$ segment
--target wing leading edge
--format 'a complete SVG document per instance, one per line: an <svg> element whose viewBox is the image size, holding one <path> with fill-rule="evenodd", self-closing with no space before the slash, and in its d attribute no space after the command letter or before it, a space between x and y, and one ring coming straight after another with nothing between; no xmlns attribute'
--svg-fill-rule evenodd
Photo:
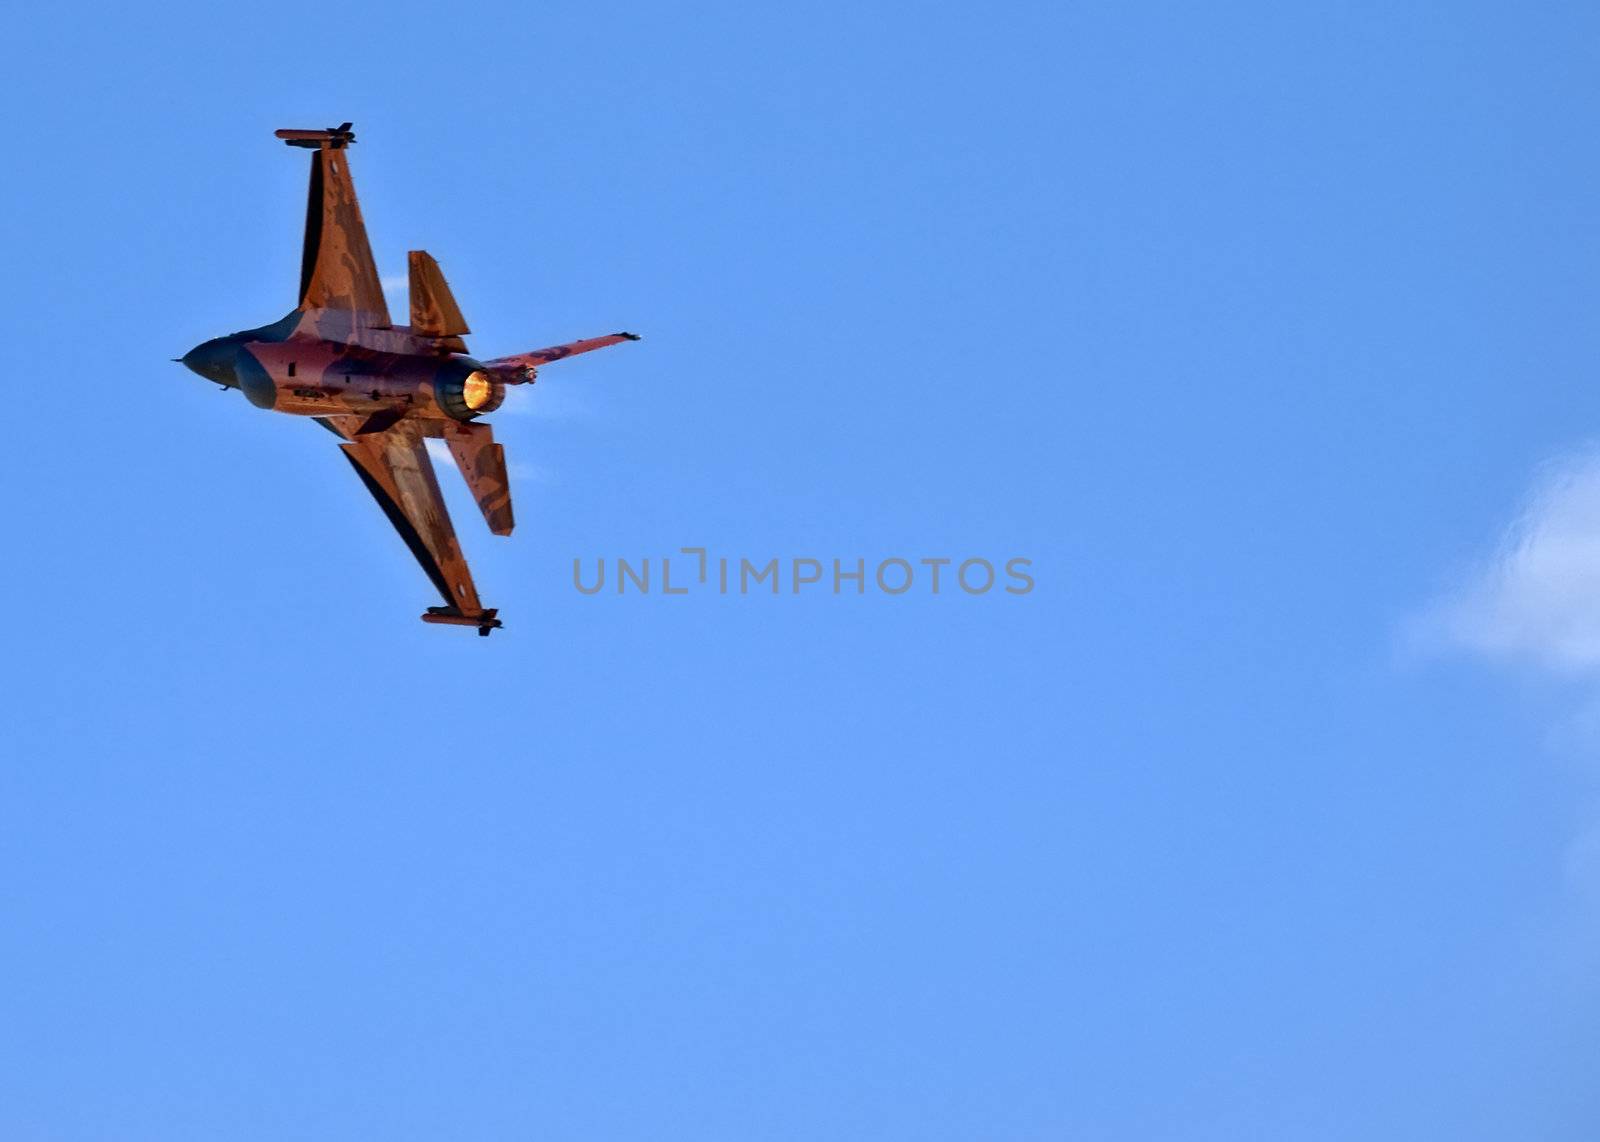
<svg viewBox="0 0 1600 1142"><path fill-rule="evenodd" d="M483 607L452 524L420 428L405 420L382 432L359 433L361 417L320 417L321 423L346 440L341 449L447 605L429 608L422 618L429 622L476 626L482 636L501 625L495 609ZM505 522L509 531L509 502L504 503Z"/></svg>

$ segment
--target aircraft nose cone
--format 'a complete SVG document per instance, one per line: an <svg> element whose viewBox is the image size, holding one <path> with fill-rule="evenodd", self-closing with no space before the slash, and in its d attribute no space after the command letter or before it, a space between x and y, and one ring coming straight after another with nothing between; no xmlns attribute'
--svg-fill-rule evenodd
<svg viewBox="0 0 1600 1142"><path fill-rule="evenodd" d="M190 350L179 360L191 371L213 382L231 387L237 385L235 354L236 348L229 338L219 338L204 342Z"/></svg>

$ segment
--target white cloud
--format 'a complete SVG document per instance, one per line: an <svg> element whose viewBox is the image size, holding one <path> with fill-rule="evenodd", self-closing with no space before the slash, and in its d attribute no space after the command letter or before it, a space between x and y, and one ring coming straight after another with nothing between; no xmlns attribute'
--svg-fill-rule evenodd
<svg viewBox="0 0 1600 1142"><path fill-rule="evenodd" d="M526 461L511 460L507 465L508 476L514 481L525 481L530 483L549 484L557 482L557 477L553 469L546 466ZM437 468L443 470L453 469L455 465L454 457L445 441L435 438L426 438L424 443Z"/></svg>
<svg viewBox="0 0 1600 1142"><path fill-rule="evenodd" d="M508 475L514 479L541 484L552 484L558 482L554 470L546 466L526 461L510 461L508 465Z"/></svg>
<svg viewBox="0 0 1600 1142"><path fill-rule="evenodd" d="M1430 640L1496 660L1523 663L1567 677L1600 674L1600 449L1592 448L1544 467L1522 512L1487 565L1478 569L1461 589L1436 605L1422 626Z"/></svg>
<svg viewBox="0 0 1600 1142"><path fill-rule="evenodd" d="M1540 467L1519 515L1506 531L1496 551L1453 592L1436 602L1410 632L1418 643L1431 650L1445 649L1524 669L1543 683L1529 693L1549 691L1556 704L1538 703L1548 717L1543 726L1543 745L1564 759L1583 790L1573 814L1575 834L1567 839L1564 874L1568 900L1553 928L1540 938L1551 941L1550 949L1588 977L1600 968L1600 745L1600 444L1594 444Z"/></svg>
<svg viewBox="0 0 1600 1142"><path fill-rule="evenodd" d="M590 414L591 406L575 386L567 385L548 385L543 379L532 385L509 386L506 400L497 415L517 417L526 416L552 420L582 419Z"/></svg>

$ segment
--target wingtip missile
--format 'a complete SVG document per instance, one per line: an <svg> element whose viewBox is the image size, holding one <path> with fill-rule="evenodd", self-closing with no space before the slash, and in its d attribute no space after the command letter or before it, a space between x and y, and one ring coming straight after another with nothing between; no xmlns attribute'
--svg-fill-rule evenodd
<svg viewBox="0 0 1600 1142"><path fill-rule="evenodd" d="M351 122L346 122L338 126L321 129L279 129L275 131L275 138L285 141L286 145L314 149L325 147L336 149L344 148L356 141Z"/></svg>
<svg viewBox="0 0 1600 1142"><path fill-rule="evenodd" d="M465 612L454 606L447 607L429 607L425 613L420 616L423 622L433 624L454 625L476 627L480 636L488 636L492 630L502 628L504 624L497 618L498 608L487 608L474 612Z"/></svg>

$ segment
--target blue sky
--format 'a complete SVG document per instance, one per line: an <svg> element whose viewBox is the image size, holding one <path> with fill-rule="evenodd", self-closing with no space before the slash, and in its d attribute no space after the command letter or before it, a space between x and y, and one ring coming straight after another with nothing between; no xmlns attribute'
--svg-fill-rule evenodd
<svg viewBox="0 0 1600 1142"><path fill-rule="evenodd" d="M21 1139L1341 1139L1593 1139L1600 952L1600 484L1590 450L1600 421L1600 16L1583 4L922 6L281 6L251 12L175 4L147 10L60 5L16 18L4 85L13 156L4 205L13 422L0 820L0 1136ZM220 393L168 361L204 338L279 318L295 301L306 162L271 130L356 121L352 166L382 272L422 247L440 259L485 356L628 327L646 340L552 367L496 425L516 472L517 535L488 536L450 472L443 476L483 593L508 624L490 640L416 622L430 590L323 432ZM739 558L1029 557L1038 586L1029 595L580 596L572 559L663 557L689 544Z"/></svg>

